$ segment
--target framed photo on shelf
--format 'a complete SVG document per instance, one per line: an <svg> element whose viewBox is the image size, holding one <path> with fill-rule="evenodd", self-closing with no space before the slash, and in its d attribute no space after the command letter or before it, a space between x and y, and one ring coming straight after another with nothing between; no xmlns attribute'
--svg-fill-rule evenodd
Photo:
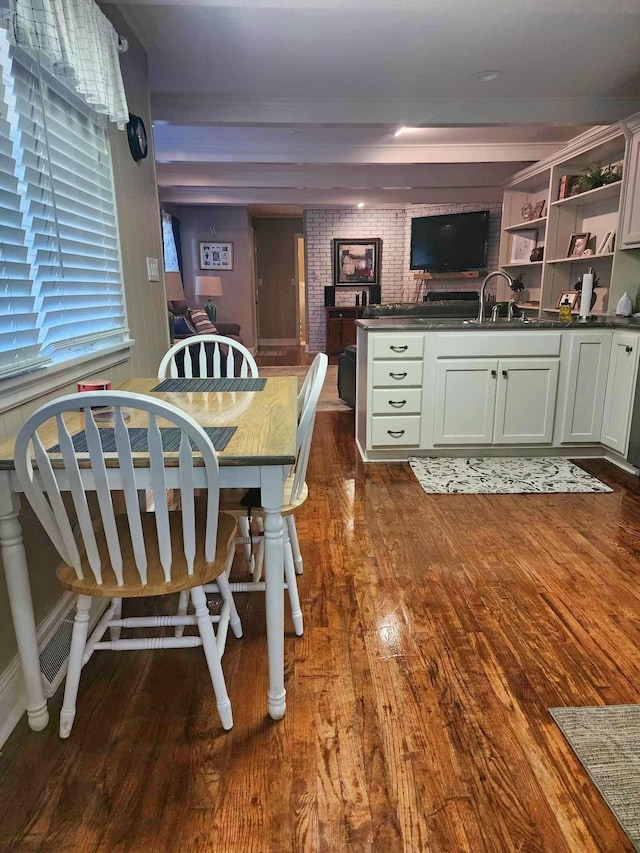
<svg viewBox="0 0 640 853"><path fill-rule="evenodd" d="M233 270L233 242L199 242L199 261L201 270Z"/></svg>
<svg viewBox="0 0 640 853"><path fill-rule="evenodd" d="M534 229L530 230L525 230L517 232L512 236L510 263L515 264L530 262L530 257L537 244L537 231Z"/></svg>
<svg viewBox="0 0 640 853"><path fill-rule="evenodd" d="M615 237L615 230L613 230L605 233L605 234L597 248L596 254L603 254L613 252Z"/></svg>
<svg viewBox="0 0 640 853"><path fill-rule="evenodd" d="M380 264L382 240L378 238L371 238L367 239L333 239L333 261L334 285L380 284Z"/></svg>
<svg viewBox="0 0 640 853"><path fill-rule="evenodd" d="M570 240L567 255L567 257L581 257L587 247L588 242L590 238L590 232L583 232L581 233L572 234Z"/></svg>
<svg viewBox="0 0 640 853"><path fill-rule="evenodd" d="M546 200L543 199L536 204L533 208L531 217L532 221L543 217L546 204Z"/></svg>
<svg viewBox="0 0 640 853"><path fill-rule="evenodd" d="M579 295L578 291L574 290L567 290L560 293L556 306L556 308L560 308L561 304L565 305L570 304L572 310L576 307L576 303Z"/></svg>

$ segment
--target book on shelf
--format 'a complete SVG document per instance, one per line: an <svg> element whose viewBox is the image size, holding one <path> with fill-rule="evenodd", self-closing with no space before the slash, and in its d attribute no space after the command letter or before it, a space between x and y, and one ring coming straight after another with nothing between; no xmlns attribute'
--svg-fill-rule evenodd
<svg viewBox="0 0 640 853"><path fill-rule="evenodd" d="M578 180L580 176L574 175L562 175L559 182L558 199L559 201L569 197L578 193Z"/></svg>

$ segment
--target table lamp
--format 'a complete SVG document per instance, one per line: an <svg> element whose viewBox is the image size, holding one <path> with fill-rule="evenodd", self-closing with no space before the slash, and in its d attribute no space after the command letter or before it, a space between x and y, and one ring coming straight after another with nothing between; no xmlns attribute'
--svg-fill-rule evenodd
<svg viewBox="0 0 640 853"><path fill-rule="evenodd" d="M179 271L165 271L164 275L165 279L166 297L168 301L183 301L185 297L181 275Z"/></svg>
<svg viewBox="0 0 640 853"><path fill-rule="evenodd" d="M216 317L216 306L211 300L211 296L219 296L223 295L222 280L219 276L198 276L196 278L196 296L207 296L207 301L203 307L212 323L215 323Z"/></svg>

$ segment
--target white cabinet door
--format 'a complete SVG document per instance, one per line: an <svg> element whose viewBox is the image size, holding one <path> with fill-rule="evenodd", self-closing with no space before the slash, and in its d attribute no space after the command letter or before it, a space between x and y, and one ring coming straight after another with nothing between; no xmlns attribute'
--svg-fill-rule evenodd
<svg viewBox="0 0 640 853"><path fill-rule="evenodd" d="M601 439L601 443L625 456L628 449L630 421L638 367L638 335L616 331L613 335L607 380Z"/></svg>
<svg viewBox="0 0 640 853"><path fill-rule="evenodd" d="M559 367L559 358L541 358L539 359L501 359L498 364L498 375L494 433L494 444L550 444L552 440Z"/></svg>
<svg viewBox="0 0 640 853"><path fill-rule="evenodd" d="M569 349L566 393L564 402L560 441L564 443L584 442L591 443L600 441L602 426L602 420L612 335L612 331L584 333L571 331L567 333L569 340Z"/></svg>
<svg viewBox="0 0 640 853"><path fill-rule="evenodd" d="M438 359L436 365L435 407L434 418L434 444L454 445L491 444L493 439L493 424L495 404L498 364L497 359L472 358L474 359Z"/></svg>
<svg viewBox="0 0 640 853"><path fill-rule="evenodd" d="M625 185L625 192L620 239L620 245L625 248L640 246L640 132L636 132L632 138L628 169L623 178Z"/></svg>

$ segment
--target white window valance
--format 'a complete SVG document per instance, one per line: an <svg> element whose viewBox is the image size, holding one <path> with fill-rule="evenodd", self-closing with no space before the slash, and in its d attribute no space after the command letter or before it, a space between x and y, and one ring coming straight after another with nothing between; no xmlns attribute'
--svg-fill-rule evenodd
<svg viewBox="0 0 640 853"><path fill-rule="evenodd" d="M94 111L107 117L122 129L130 119L120 67L118 46L119 38L111 23L92 0L10 0L10 37L13 43L47 58L55 74L69 83Z"/></svg>

